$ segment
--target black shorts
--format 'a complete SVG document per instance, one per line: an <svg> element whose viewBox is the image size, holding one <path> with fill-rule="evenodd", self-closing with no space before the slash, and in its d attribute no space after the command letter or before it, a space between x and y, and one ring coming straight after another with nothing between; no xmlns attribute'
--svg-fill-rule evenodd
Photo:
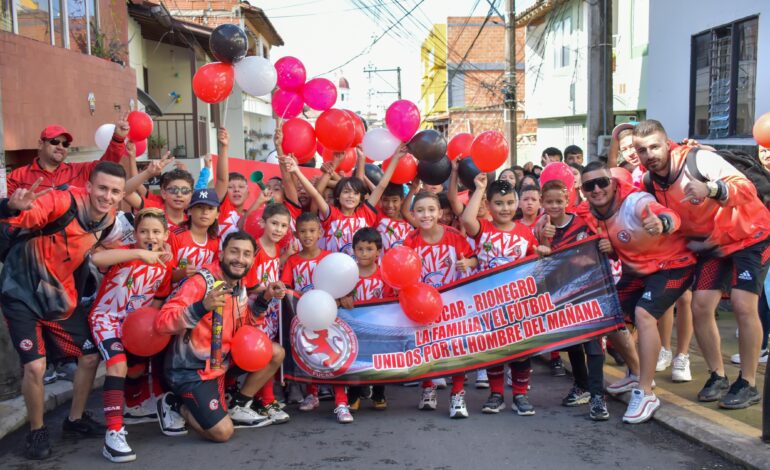
<svg viewBox="0 0 770 470"><path fill-rule="evenodd" d="M616 286L622 310L626 316L626 322L634 323L634 316L636 307L641 307L657 319L661 318L664 314L691 285L693 273L693 266L682 268L663 270L641 277L624 273Z"/></svg>
<svg viewBox="0 0 770 470"><path fill-rule="evenodd" d="M768 271L770 255L770 237L764 240L725 257L718 257L705 255L700 257L696 266L694 290L720 290L727 292L734 288L758 294L762 292L764 281Z"/></svg>
<svg viewBox="0 0 770 470"><path fill-rule="evenodd" d="M76 309L69 318L59 321L42 320L38 318L23 305L17 302L6 302L1 306L3 311L13 345L20 357L22 364L26 364L38 359L46 357L47 353L52 360L98 353L91 332L87 317L88 312L83 309Z"/></svg>
<svg viewBox="0 0 770 470"><path fill-rule="evenodd" d="M190 411L200 426L205 430L211 429L227 416L227 406L224 394L225 376L221 374L218 378L204 381L182 384L177 387L172 387L173 392L179 396Z"/></svg>

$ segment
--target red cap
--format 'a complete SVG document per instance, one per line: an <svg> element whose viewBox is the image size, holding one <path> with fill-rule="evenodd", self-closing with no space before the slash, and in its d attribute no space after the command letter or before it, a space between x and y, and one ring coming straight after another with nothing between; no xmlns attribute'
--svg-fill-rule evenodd
<svg viewBox="0 0 770 470"><path fill-rule="evenodd" d="M43 140L51 139L61 135L63 135L67 138L69 142L73 141L72 135L63 127L58 125L49 125L41 132L40 139Z"/></svg>

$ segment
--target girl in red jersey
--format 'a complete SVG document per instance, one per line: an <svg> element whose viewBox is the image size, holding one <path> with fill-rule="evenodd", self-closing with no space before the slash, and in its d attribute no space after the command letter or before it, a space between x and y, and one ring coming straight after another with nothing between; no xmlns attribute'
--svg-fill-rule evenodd
<svg viewBox="0 0 770 470"><path fill-rule="evenodd" d="M513 220L518 204L518 199L514 188L509 182L500 180L488 184L486 173L480 173L474 180L476 190L470 200L461 220L468 235L474 237L478 248L477 252L481 270L490 269L513 262L535 253L538 245L530 228ZM534 415L534 408L529 402L527 391L529 383L531 364L529 359L510 363L513 381L513 409L520 415ZM490 387L490 397L481 409L485 413L497 413L505 407L503 393L504 371L502 365L487 370ZM485 196L492 221L478 219L476 216Z"/></svg>
<svg viewBox="0 0 770 470"><path fill-rule="evenodd" d="M107 250L95 253L92 257L93 264L101 268L111 267L103 280L89 316L91 330L100 352L106 362L107 370L103 390L103 401L107 428L102 455L112 462L126 462L136 460L136 455L127 442L123 419L123 410L126 380L141 378L148 369L150 359L137 357L126 352L121 340L123 320L134 310L148 306L158 307L169 294L171 273L165 263L172 255L163 251L169 233L165 214L160 209L148 208L137 213L135 234L136 244L128 249ZM162 362L153 361L153 366L160 366Z"/></svg>
<svg viewBox="0 0 770 470"><path fill-rule="evenodd" d="M438 224L442 212L437 194L424 191L415 195L412 212L417 228L407 236L404 245L415 250L422 261L421 281L438 288L457 280L461 275L478 266L478 261L465 237L458 231L450 227ZM452 377L453 382L449 410L450 418L466 418L468 415L464 397L464 384L465 374L457 374ZM437 406L437 392L432 380L422 382L422 393L418 408L422 410L435 410ZM478 213L478 207L474 213Z"/></svg>
<svg viewBox="0 0 770 470"><path fill-rule="evenodd" d="M174 232L170 239L173 254L177 263L177 267L173 272L172 281L178 282L185 278L194 274L203 266L212 263L219 250L219 240L218 215L219 201L215 189L201 189L194 192L188 210L189 218L181 227Z"/></svg>

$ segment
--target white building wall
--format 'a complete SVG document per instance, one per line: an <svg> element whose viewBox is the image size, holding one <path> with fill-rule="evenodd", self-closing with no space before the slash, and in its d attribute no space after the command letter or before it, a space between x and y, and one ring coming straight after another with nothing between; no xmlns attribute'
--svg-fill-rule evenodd
<svg viewBox="0 0 770 470"><path fill-rule="evenodd" d="M679 139L686 137L689 131L690 95L691 40L692 36L714 27L759 14L758 28L756 95L755 119L770 110L770 1L756 0L705 1L701 0L650 0L650 20L648 76L647 85L648 117L660 120L672 138ZM752 138L731 138L704 142L739 145L756 145Z"/></svg>

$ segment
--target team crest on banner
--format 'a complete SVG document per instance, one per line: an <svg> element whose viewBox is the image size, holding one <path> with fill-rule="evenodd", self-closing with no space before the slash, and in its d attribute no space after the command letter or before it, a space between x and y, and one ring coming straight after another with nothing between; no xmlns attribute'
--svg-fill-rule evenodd
<svg viewBox="0 0 770 470"><path fill-rule="evenodd" d="M291 323L290 331L291 345L296 364L309 375L321 379L328 379L344 374L355 360L358 353L358 342L356 336L350 326L340 318L336 319L334 324L326 330L314 331L305 329L295 316Z"/></svg>

